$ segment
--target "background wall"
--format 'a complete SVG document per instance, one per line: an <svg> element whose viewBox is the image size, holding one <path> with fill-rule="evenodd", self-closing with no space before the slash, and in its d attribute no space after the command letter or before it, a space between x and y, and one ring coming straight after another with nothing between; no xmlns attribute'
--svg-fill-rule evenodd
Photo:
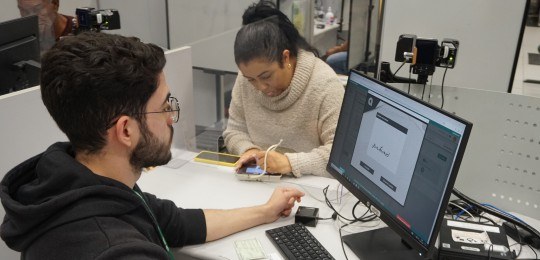
<svg viewBox="0 0 540 260"><path fill-rule="evenodd" d="M99 9L118 9L120 13L121 29L109 31L107 32L129 36L135 36L146 42L152 42L164 48L168 48L167 41L167 25L166 0L97 0L97 2ZM182 46L174 46L178 48Z"/></svg>
<svg viewBox="0 0 540 260"><path fill-rule="evenodd" d="M448 70L445 81L445 85L468 88L474 88L507 92L509 85L520 34L525 8L526 0L483 0L479 1L457 0L453 1L437 0L386 0L385 4L381 48L381 60L391 62L391 66L394 72L399 67L400 63L394 61L396 43L400 34L415 34L419 37L439 39L439 43L444 38L458 39L460 43L455 68ZM440 84L444 70L437 67L433 80L436 84ZM397 75L408 78L408 67L407 64Z"/></svg>
<svg viewBox="0 0 540 260"><path fill-rule="evenodd" d="M247 7L256 0L229 0L223 1L205 0L197 1L169 1L169 16L171 48L188 45L192 47L193 53L193 66L217 70L223 70L236 73L237 68L234 62L233 47L236 32L241 26L241 17ZM216 81L215 74L205 72L201 70L193 70L196 125L203 126L212 126L217 121L216 104ZM228 74L223 77L223 92L231 90L234 83L235 75Z"/></svg>
<svg viewBox="0 0 540 260"><path fill-rule="evenodd" d="M372 0L371 21L370 28L369 49L370 53L368 57L366 57L367 36L369 20L370 4L370 0L351 0L350 10L351 14L349 19L350 23L348 67L353 68L359 64L366 61L366 59L374 59L375 52L378 21L379 3L378 1Z"/></svg>
<svg viewBox="0 0 540 260"><path fill-rule="evenodd" d="M236 0L218 1L214 0L210 1L206 0L192 1L176 1L168 1L169 5L170 38L171 44L171 48L188 45L193 42L201 40L241 26L241 18L244 11L255 0ZM220 42L216 42L217 47Z"/></svg>
<svg viewBox="0 0 540 260"><path fill-rule="evenodd" d="M59 12L66 15L75 16L75 10L79 7L92 7L100 9L118 9L120 14L121 26L120 30L105 31L109 33L119 34L129 36L135 36L146 42L151 42L165 48L167 47L166 14L166 0L68 0L60 0ZM17 4L17 0L5 0L0 9L0 22L21 17Z"/></svg>
<svg viewBox="0 0 540 260"><path fill-rule="evenodd" d="M60 5L59 12L68 15L75 16L75 9L78 7L96 7L96 1L100 0L61 0ZM20 16L19 10L17 6L17 0L4 0L2 3L2 8L0 8L0 22L1 22L17 18L21 17Z"/></svg>

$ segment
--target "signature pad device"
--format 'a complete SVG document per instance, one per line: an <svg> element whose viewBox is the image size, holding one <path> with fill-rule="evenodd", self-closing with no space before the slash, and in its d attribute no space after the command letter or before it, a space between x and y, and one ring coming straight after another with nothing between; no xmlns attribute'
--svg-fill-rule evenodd
<svg viewBox="0 0 540 260"><path fill-rule="evenodd" d="M282 175L281 174L269 173L268 172L264 173L264 170L259 167L260 166L252 165L248 165L250 166L245 166L240 168L238 172L234 175L236 175L237 179L245 181L256 181L275 182L279 181Z"/></svg>

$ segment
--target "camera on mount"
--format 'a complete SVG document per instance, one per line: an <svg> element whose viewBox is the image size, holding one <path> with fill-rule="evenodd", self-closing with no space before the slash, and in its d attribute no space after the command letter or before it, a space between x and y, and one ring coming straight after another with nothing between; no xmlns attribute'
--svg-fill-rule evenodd
<svg viewBox="0 0 540 260"><path fill-rule="evenodd" d="M452 69L455 65L459 43L459 41L454 39L443 39L440 46L436 39L419 38L415 35L409 34L404 34L399 37L396 47L395 61L407 63L411 64L412 73L417 74L418 77L415 83L421 84L425 84L429 75L433 75L436 67L448 68ZM400 81L393 79L393 83Z"/></svg>
<svg viewBox="0 0 540 260"><path fill-rule="evenodd" d="M76 8L76 14L78 22L78 28L76 33L87 31L93 31L98 32L102 30L111 30L120 29L120 18L118 10L114 9L109 9L97 10L91 7Z"/></svg>

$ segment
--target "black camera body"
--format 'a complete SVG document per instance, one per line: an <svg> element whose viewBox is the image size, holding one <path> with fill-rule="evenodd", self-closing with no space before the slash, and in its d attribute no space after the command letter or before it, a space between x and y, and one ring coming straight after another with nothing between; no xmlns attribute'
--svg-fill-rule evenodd
<svg viewBox="0 0 540 260"><path fill-rule="evenodd" d="M76 8L76 14L78 21L78 26L77 33L85 31L93 31L98 32L102 30L111 30L120 29L120 16L118 10L114 9L109 9L97 10L91 7Z"/></svg>
<svg viewBox="0 0 540 260"><path fill-rule="evenodd" d="M439 57L437 61L436 66L446 68L454 68L457 55L457 53L459 45L459 41L454 39L448 39L446 38L442 40L440 48Z"/></svg>
<svg viewBox="0 0 540 260"><path fill-rule="evenodd" d="M413 64L412 68L414 74L425 76L432 75L435 71L435 67L439 58L439 50L440 48L436 39L432 39L418 38L416 41L416 47L415 55L412 62Z"/></svg>
<svg viewBox="0 0 540 260"><path fill-rule="evenodd" d="M400 36L396 47L395 60L396 61L407 63L411 63L412 73L417 74L418 78L416 83L425 84L429 75L433 75L436 67L448 68L452 69L455 65L459 43L459 41L454 39L443 39L440 46L438 43L437 39L418 38L416 35L410 34L405 34Z"/></svg>

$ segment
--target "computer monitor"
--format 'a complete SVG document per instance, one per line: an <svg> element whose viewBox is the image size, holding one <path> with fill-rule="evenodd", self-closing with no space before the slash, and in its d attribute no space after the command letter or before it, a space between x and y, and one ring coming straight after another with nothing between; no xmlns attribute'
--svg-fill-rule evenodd
<svg viewBox="0 0 540 260"><path fill-rule="evenodd" d="M38 17L34 15L7 21L0 23L0 95L34 86L39 85L40 71L40 55L39 36Z"/></svg>
<svg viewBox="0 0 540 260"><path fill-rule="evenodd" d="M468 122L392 87L354 71L350 72L332 149L326 170L332 175L387 224L386 228L344 236L344 242L362 259L406 259L407 255L412 259L421 258L431 254L458 171L472 125ZM412 249L406 248L402 242L406 242Z"/></svg>

